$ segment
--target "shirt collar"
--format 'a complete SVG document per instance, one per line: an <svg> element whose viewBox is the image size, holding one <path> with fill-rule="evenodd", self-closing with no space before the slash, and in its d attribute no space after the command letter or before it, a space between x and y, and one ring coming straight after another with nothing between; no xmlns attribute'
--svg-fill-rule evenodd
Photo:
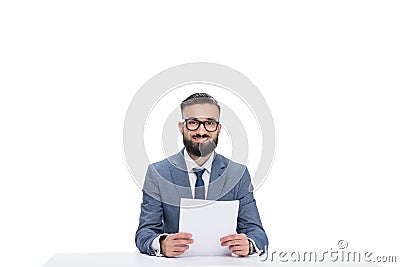
<svg viewBox="0 0 400 267"><path fill-rule="evenodd" d="M210 174L212 165L215 155L215 151L212 152L210 157L208 159L202 166L198 166L198 164L191 158L187 152L186 147L184 150L184 156L186 165L189 172L192 172L193 168L200 169L206 169Z"/></svg>

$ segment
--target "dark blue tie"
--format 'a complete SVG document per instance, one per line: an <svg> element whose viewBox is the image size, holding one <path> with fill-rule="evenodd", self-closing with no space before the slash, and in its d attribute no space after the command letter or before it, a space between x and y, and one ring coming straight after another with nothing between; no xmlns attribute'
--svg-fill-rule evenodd
<svg viewBox="0 0 400 267"><path fill-rule="evenodd" d="M193 170L197 177L195 185L195 199L205 199L205 190L204 183L202 178L203 172L204 174L205 169L193 169Z"/></svg>

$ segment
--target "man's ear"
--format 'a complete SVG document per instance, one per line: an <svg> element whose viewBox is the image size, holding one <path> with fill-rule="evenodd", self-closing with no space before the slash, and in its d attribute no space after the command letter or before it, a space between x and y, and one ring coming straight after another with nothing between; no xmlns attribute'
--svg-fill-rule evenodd
<svg viewBox="0 0 400 267"><path fill-rule="evenodd" d="M182 122L178 122L178 127L181 134L183 134L183 127L184 127Z"/></svg>
<svg viewBox="0 0 400 267"><path fill-rule="evenodd" d="M218 126L218 128L217 133L220 134L222 126L221 122Z"/></svg>

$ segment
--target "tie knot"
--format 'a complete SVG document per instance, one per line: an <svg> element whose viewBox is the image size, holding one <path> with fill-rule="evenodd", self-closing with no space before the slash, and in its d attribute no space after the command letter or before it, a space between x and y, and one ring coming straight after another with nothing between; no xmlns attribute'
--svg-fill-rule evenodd
<svg viewBox="0 0 400 267"><path fill-rule="evenodd" d="M195 173L197 177L202 177L203 173L204 173L205 169L194 168L192 169L194 173Z"/></svg>

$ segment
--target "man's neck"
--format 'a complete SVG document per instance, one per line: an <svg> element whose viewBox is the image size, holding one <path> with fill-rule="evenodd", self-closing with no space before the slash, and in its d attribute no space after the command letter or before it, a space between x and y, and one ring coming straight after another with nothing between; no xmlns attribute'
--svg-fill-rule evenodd
<svg viewBox="0 0 400 267"><path fill-rule="evenodd" d="M211 153L205 156L201 157L196 156L188 152L188 154L198 166L202 166L211 156L214 153Z"/></svg>

